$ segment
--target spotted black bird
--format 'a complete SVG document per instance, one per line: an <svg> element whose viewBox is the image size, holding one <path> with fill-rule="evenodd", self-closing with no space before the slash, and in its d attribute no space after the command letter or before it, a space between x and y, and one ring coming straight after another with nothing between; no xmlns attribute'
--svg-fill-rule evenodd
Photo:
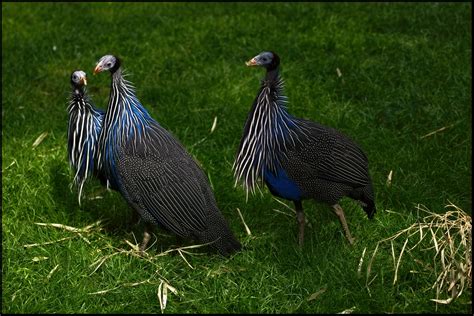
<svg viewBox="0 0 474 316"><path fill-rule="evenodd" d="M109 100L99 141L99 169L104 171L112 185L116 186L130 206L139 213L146 222L161 226L183 238L194 238L204 243L208 243L221 254L226 256L240 249L241 245L236 239L218 208L207 178L199 166L177 139L152 118L137 98L133 86L123 76L120 59L111 55L105 55L97 63L94 73L110 70L112 80ZM143 252L150 238L146 227L144 237L140 248Z"/></svg>
<svg viewBox="0 0 474 316"><path fill-rule="evenodd" d="M239 147L233 167L236 183L242 182L247 191L254 192L257 185L263 181L273 195L294 202L299 229L298 238L299 245L303 245L305 218L302 205L303 199L312 199L329 204L337 215L342 225L349 243L354 242L346 222L344 212L338 201L343 197L347 196L360 202L368 217L372 218L376 211L373 190L368 170L368 159L359 146L349 138L333 128L290 115L287 110L287 98L283 93L283 81L279 74L280 57L274 52L263 52L246 62L246 66L260 66L266 68L266 75L262 82L256 98L248 115Z"/></svg>
<svg viewBox="0 0 474 316"><path fill-rule="evenodd" d="M78 197L79 205L81 202L81 196L84 184L88 178L94 175L99 178L103 185L107 185L105 175L97 170L96 165L98 150L98 140L102 126L104 111L96 108L87 94L85 87L87 85L86 72L79 70L72 72L70 81L72 86L72 92L69 98L68 115L69 113L68 130L68 156L70 165L75 172L74 181L78 188Z"/></svg>

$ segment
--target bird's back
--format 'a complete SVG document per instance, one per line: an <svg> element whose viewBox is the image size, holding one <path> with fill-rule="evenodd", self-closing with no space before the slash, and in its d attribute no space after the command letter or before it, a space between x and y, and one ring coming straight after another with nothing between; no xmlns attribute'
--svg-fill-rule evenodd
<svg viewBox="0 0 474 316"><path fill-rule="evenodd" d="M297 183L306 196L328 203L333 204L343 196L349 196L362 194L369 199L373 199L372 187L368 169L368 160L361 148L351 139L335 129L308 120L296 119L295 123L302 127L305 132L299 136L301 141L286 152L287 159L283 159L282 164L289 177ZM353 196L357 199L360 196Z"/></svg>
<svg viewBox="0 0 474 316"><path fill-rule="evenodd" d="M152 119L146 127L146 136L141 138L136 142L128 142L121 150L120 158L117 162L117 168L125 197L141 214L144 219L150 222L164 226L165 228L182 237L193 237L204 243L216 242L212 245L225 255L240 249L240 243L236 240L219 210L205 174L177 139Z"/></svg>

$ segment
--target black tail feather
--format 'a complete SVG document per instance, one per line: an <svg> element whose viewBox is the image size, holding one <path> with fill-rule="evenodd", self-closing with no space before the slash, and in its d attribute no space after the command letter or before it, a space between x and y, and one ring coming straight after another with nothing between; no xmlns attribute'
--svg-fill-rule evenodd
<svg viewBox="0 0 474 316"><path fill-rule="evenodd" d="M240 251L242 246L241 245L239 241L232 236L230 237L222 237L227 239L219 240L215 241L215 247L221 255L227 257L231 255L236 252Z"/></svg>
<svg viewBox="0 0 474 316"><path fill-rule="evenodd" d="M212 218L208 218L209 229L207 231L198 233L197 236L200 241L204 243L210 243L209 246L215 249L222 255L227 257L236 252L240 250L242 246L233 234L224 218L219 214L215 216L210 217Z"/></svg>

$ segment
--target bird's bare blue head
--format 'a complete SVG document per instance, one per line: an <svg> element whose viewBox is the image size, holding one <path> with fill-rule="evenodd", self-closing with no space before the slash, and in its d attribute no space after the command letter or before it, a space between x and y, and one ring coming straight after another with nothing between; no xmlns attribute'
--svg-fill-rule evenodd
<svg viewBox="0 0 474 316"><path fill-rule="evenodd" d="M278 68L280 61L279 57L276 53L269 51L264 51L259 54L248 61L246 63L247 66L260 66L264 67L269 71L273 70Z"/></svg>
<svg viewBox="0 0 474 316"><path fill-rule="evenodd" d="M119 58L113 55L105 55L98 61L94 70L94 74L108 70L112 73L114 73L120 66L120 62Z"/></svg>
<svg viewBox="0 0 474 316"><path fill-rule="evenodd" d="M74 71L71 75L71 84L75 89L79 89L81 88L85 85L87 85L86 74L85 72L81 70L76 70L78 71Z"/></svg>

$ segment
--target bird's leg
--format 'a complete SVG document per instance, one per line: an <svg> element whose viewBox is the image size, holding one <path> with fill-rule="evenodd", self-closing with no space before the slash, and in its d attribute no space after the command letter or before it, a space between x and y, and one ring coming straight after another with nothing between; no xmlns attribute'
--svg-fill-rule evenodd
<svg viewBox="0 0 474 316"><path fill-rule="evenodd" d="M147 223L145 223L144 234L143 240L139 247L139 251L142 253L144 253L147 245L151 238L151 233L150 235L151 228L149 224Z"/></svg>
<svg viewBox="0 0 474 316"><path fill-rule="evenodd" d="M336 204L332 206L334 212L335 212L339 219L344 230L345 234L346 237L351 245L354 243L354 239L351 234L345 218L344 212L342 208L339 204Z"/></svg>
<svg viewBox="0 0 474 316"><path fill-rule="evenodd" d="M132 213L130 220L130 223L132 226L138 223L139 223L139 222L141 218L140 214L134 209L133 208Z"/></svg>
<svg viewBox="0 0 474 316"><path fill-rule="evenodd" d="M297 221L299 229L298 238L298 243L301 248L303 245L304 239L305 219L305 215L302 206L302 202L300 201L294 201L296 212Z"/></svg>

